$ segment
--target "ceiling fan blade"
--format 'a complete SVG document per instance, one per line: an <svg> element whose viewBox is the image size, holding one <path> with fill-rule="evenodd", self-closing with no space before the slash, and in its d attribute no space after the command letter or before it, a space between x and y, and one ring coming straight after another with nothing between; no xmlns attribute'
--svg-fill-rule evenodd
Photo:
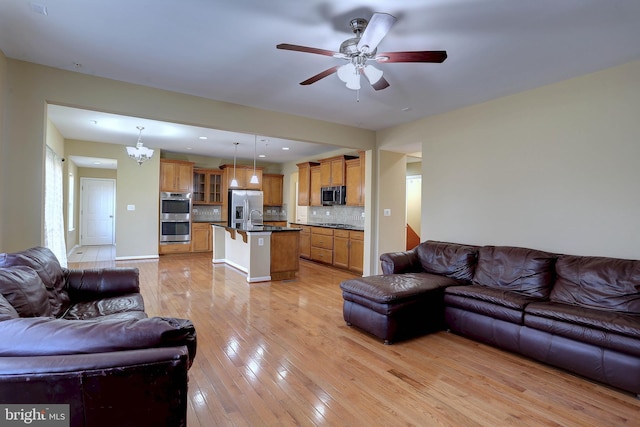
<svg viewBox="0 0 640 427"><path fill-rule="evenodd" d="M323 49L316 48L290 44L279 44L275 47L278 49L297 51L301 52L317 54L334 57L341 58L345 56L338 52L331 51Z"/></svg>
<svg viewBox="0 0 640 427"><path fill-rule="evenodd" d="M322 72L317 74L306 80L300 83L300 85L309 85L318 81L336 72L338 68L338 66L334 66Z"/></svg>
<svg viewBox="0 0 640 427"><path fill-rule="evenodd" d="M447 57L446 51L410 51L406 52L391 52L376 54L375 60L380 63L407 62L419 62L442 63Z"/></svg>
<svg viewBox="0 0 640 427"><path fill-rule="evenodd" d="M377 91L384 89L390 86L389 84L384 77L382 77L374 84L372 84L372 87Z"/></svg>
<svg viewBox="0 0 640 427"><path fill-rule="evenodd" d="M377 47L380 42L385 36L394 24L396 22L396 18L390 14L382 13L374 13L367 25L358 43L357 48L359 52L366 53L373 52Z"/></svg>

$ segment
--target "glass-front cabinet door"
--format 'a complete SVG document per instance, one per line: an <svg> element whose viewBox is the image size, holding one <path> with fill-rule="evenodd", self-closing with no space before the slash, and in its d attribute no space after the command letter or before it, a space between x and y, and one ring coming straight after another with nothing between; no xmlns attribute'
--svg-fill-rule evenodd
<svg viewBox="0 0 640 427"><path fill-rule="evenodd" d="M214 204L222 204L222 171L214 171L208 173L208 202Z"/></svg>
<svg viewBox="0 0 640 427"><path fill-rule="evenodd" d="M193 202L199 204L222 204L222 171L218 170L200 169L194 169L193 190Z"/></svg>

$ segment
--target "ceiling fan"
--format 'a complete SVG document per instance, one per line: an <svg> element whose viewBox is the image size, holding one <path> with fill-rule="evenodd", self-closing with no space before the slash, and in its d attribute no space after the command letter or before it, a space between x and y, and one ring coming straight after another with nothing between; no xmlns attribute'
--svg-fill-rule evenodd
<svg viewBox="0 0 640 427"><path fill-rule="evenodd" d="M362 18L355 18L350 21L350 27L356 36L346 40L342 43L338 52L321 49L290 44L279 44L275 47L280 49L304 52L340 58L348 61L346 65L332 67L319 73L300 83L302 85L309 85L335 73L345 83L347 88L354 90L360 90L360 76L364 75L375 90L381 90L390 86L383 76L383 71L366 62L373 61L380 63L409 62L442 63L447 57L446 51L412 51L377 53L377 46L389 31L397 20L394 16L384 13L374 13L369 21Z"/></svg>

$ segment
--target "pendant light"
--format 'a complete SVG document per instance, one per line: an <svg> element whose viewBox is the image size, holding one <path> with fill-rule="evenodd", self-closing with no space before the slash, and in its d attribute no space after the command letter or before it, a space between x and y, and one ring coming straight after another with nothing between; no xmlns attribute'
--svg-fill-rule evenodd
<svg viewBox="0 0 640 427"><path fill-rule="evenodd" d="M257 135L255 135L254 138L254 166L253 175L250 180L251 185L252 184L258 184L259 182L256 172L256 164L257 144Z"/></svg>
<svg viewBox="0 0 640 427"><path fill-rule="evenodd" d="M230 187L238 187L238 183L236 177L236 164L237 150L238 142L234 142L234 167L233 171L234 173L233 178L230 184Z"/></svg>

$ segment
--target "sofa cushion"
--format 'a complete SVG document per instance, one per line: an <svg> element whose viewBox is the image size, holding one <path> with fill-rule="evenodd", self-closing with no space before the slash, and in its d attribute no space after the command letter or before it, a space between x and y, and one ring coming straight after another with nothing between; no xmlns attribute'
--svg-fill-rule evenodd
<svg viewBox="0 0 640 427"><path fill-rule="evenodd" d="M547 252L532 249L506 246L485 246L478 249L478 260L473 280L474 284L503 290L516 292L521 294L539 298L548 298L555 278L554 269L557 256Z"/></svg>
<svg viewBox="0 0 640 427"><path fill-rule="evenodd" d="M417 252L420 263L425 272L444 276L459 280L466 280L470 281L473 277L477 258L478 247L453 243L430 241L426 241L417 246Z"/></svg>
<svg viewBox="0 0 640 427"><path fill-rule="evenodd" d="M85 301L74 304L63 314L62 318L72 320L83 320L96 318L100 318L121 313L142 313L144 318L144 304L142 295L138 293L121 295L103 298L91 301ZM137 314L133 317L139 317Z"/></svg>
<svg viewBox="0 0 640 427"><path fill-rule="evenodd" d="M640 261L600 257L561 255L556 264L557 279L550 296L552 301L592 308L636 314L640 314Z"/></svg>
<svg viewBox="0 0 640 427"><path fill-rule="evenodd" d="M547 301L529 304L525 309L525 326L568 338L619 351L640 356L640 315L589 308Z"/></svg>
<svg viewBox="0 0 640 427"><path fill-rule="evenodd" d="M57 317L63 313L69 306L69 298L65 288L65 271L60 265L56 257L50 249L43 247L34 247L20 252L0 254L0 267L21 266L26 266L30 267L38 273L48 292L51 308L51 315Z"/></svg>
<svg viewBox="0 0 640 427"><path fill-rule="evenodd" d="M523 324L524 308L526 305L540 299L508 290L477 285L470 286L457 286L449 287L445 290L444 301L446 305L455 307L503 320L514 323Z"/></svg>
<svg viewBox="0 0 640 427"><path fill-rule="evenodd" d="M15 309L6 299L1 293L0 296L0 321L19 317L19 315Z"/></svg>
<svg viewBox="0 0 640 427"><path fill-rule="evenodd" d="M0 268L0 292L4 297L21 317L28 317L51 316L51 311L48 292L36 271L28 267L22 266L7 268Z"/></svg>

